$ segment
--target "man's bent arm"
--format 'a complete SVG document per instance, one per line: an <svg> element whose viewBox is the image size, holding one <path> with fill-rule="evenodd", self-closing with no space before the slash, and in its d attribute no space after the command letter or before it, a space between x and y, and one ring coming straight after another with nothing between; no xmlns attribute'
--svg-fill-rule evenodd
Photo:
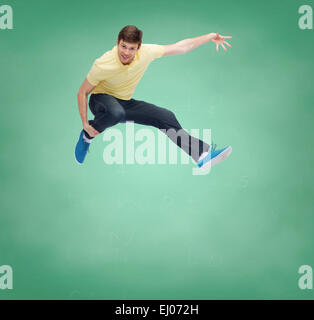
<svg viewBox="0 0 314 320"><path fill-rule="evenodd" d="M85 130L91 135L89 136L94 136L100 132L97 131L89 125L87 113L87 106L88 96L91 92L96 86L93 85L89 83L86 77L78 92L77 97L79 111L83 126L84 130Z"/></svg>
<svg viewBox="0 0 314 320"><path fill-rule="evenodd" d="M203 44L208 42L214 39L218 35L215 33L210 33L205 35L193 38L182 40L176 43L171 45L167 45L163 46L165 50L165 52L163 56L169 56L179 54L184 54L198 47Z"/></svg>

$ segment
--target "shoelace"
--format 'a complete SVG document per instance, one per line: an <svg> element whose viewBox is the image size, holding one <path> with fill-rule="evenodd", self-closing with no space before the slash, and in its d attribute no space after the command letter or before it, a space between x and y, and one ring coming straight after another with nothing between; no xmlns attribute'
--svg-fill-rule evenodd
<svg viewBox="0 0 314 320"><path fill-rule="evenodd" d="M210 149L210 151L214 151L216 149L217 145L217 144L212 143Z"/></svg>

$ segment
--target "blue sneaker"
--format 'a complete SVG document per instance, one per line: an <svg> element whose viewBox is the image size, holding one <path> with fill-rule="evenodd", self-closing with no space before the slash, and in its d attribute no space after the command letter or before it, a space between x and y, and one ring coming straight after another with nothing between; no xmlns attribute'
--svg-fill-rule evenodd
<svg viewBox="0 0 314 320"><path fill-rule="evenodd" d="M198 162L198 166L202 169L207 169L211 166L213 166L224 160L231 154L232 148L231 146L228 146L222 149L216 150L215 151L216 145L213 146L215 147L211 147L210 151L207 153L201 156L200 160Z"/></svg>
<svg viewBox="0 0 314 320"><path fill-rule="evenodd" d="M83 137L84 131L82 130L80 134L79 139L76 145L75 152L75 160L76 160L78 164L82 164L89 149L90 143L87 142Z"/></svg>

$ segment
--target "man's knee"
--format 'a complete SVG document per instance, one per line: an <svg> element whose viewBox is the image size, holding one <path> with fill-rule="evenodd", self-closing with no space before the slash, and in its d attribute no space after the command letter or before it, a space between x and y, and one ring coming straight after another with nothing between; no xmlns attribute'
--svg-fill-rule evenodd
<svg viewBox="0 0 314 320"><path fill-rule="evenodd" d="M110 114L110 116L114 122L118 122L125 121L125 112L123 108L111 108L109 112Z"/></svg>
<svg viewBox="0 0 314 320"><path fill-rule="evenodd" d="M173 111L167 109L163 109L163 117L166 119L176 119L176 117L174 113L175 112L171 112Z"/></svg>
<svg viewBox="0 0 314 320"><path fill-rule="evenodd" d="M175 113L167 109L163 109L163 114L160 120L160 126L163 128L170 129L168 128L180 129L181 127L177 119Z"/></svg>

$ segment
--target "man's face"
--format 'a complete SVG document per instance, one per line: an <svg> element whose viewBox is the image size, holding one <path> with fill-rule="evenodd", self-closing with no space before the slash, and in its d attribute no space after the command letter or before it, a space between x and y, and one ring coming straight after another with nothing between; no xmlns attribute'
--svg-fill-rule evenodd
<svg viewBox="0 0 314 320"><path fill-rule="evenodd" d="M138 43L133 43L125 42L124 40L120 40L120 43L117 42L118 52L119 58L122 64L130 64L134 58L138 49Z"/></svg>

